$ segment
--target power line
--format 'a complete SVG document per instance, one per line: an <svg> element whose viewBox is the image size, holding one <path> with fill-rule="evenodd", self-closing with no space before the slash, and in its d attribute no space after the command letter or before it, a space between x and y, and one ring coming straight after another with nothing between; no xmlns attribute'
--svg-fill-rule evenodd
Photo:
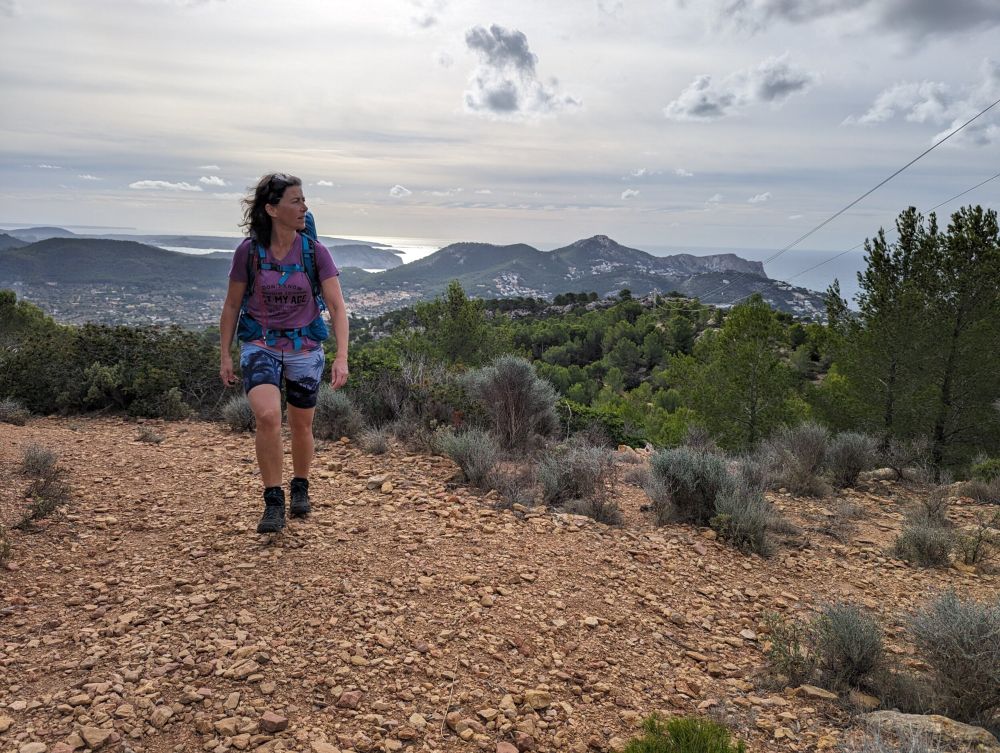
<svg viewBox="0 0 1000 753"><path fill-rule="evenodd" d="M827 259L798 272L785 280L786 282L797 278L860 248L865 245L863 241L846 250L842 251ZM1000 177L999 172L963 191L931 207L927 212L932 212L981 187ZM722 305L734 306L758 292L759 289L751 293L740 297L727 304L703 304L698 308L672 309L672 311L683 312L695 312L702 311L708 307L718 307ZM722 288L718 288L709 292L705 296L713 294ZM726 282L725 287L732 283ZM736 273L740 276L745 273Z"/></svg>
<svg viewBox="0 0 1000 753"><path fill-rule="evenodd" d="M933 144L923 152L837 212L766 259L762 263L766 264L776 259L825 226L880 188L942 144L951 138L987 112L1000 103L1000 98L991 104L945 136ZM729 286L733 281L728 281L715 289L708 292L705 296L713 295ZM745 276L745 273L738 273L736 277Z"/></svg>

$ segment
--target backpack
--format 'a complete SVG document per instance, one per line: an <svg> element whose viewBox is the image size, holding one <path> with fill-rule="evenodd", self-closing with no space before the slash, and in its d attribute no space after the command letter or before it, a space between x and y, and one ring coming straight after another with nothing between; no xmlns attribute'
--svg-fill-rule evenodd
<svg viewBox="0 0 1000 753"><path fill-rule="evenodd" d="M247 342L263 339L267 345L274 346L279 337L291 339L295 351L301 350L303 337L316 341L323 341L329 338L329 329L321 313L326 310L315 260L315 244L318 240L315 220L311 212L306 213L306 226L302 234L302 264L274 264L266 261L266 251L262 244L255 240L252 244L256 251L250 250L247 256L247 287L242 300L237 330L237 336L240 341ZM307 326L290 329L270 329L263 326L249 315L248 302L253 292L256 273L260 270L272 270L282 272L279 282L282 286L293 272L306 272L310 281L313 296L319 310L317 318Z"/></svg>

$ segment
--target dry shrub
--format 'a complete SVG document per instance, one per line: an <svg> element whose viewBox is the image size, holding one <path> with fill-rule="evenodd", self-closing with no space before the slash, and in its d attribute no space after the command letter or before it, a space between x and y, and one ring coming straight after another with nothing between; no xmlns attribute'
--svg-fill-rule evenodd
<svg viewBox="0 0 1000 753"><path fill-rule="evenodd" d="M0 565L5 564L10 558L13 548L9 536L5 527L0 523Z"/></svg>
<svg viewBox="0 0 1000 753"><path fill-rule="evenodd" d="M543 456L538 466L538 478L541 484L544 502L549 505L560 505L569 501L595 497L603 494L605 485L611 478L614 471L614 461L611 453L608 449L572 441Z"/></svg>
<svg viewBox="0 0 1000 753"><path fill-rule="evenodd" d="M68 502L70 494L70 487L60 479L60 473L56 470L47 475L34 479L25 492L25 496L29 502L28 509L16 527L23 530L29 530L35 522L49 516L59 508Z"/></svg>
<svg viewBox="0 0 1000 753"><path fill-rule="evenodd" d="M821 476L827 454L829 432L817 424L808 422L791 427L783 427L762 444L762 452L769 465L774 485L783 487L797 495L820 497L829 494L829 488Z"/></svg>
<svg viewBox="0 0 1000 753"><path fill-rule="evenodd" d="M139 427L136 440L140 442L154 444L159 444L164 441L164 437L156 431L153 427L147 425L143 425Z"/></svg>
<svg viewBox="0 0 1000 753"><path fill-rule="evenodd" d="M856 432L843 432L836 435L830 440L824 461L834 486L838 488L854 487L861 472L876 467L879 457L877 440L869 435Z"/></svg>
<svg viewBox="0 0 1000 753"><path fill-rule="evenodd" d="M231 396L223 405L221 409L222 418L233 432L253 432L255 428L255 417L247 396L243 393Z"/></svg>
<svg viewBox="0 0 1000 753"><path fill-rule="evenodd" d="M1000 705L1000 596L988 602L961 599L952 591L947 591L931 601L913 615L909 623L920 654L931 668L938 710L945 715L960 721L973 724L986 724Z"/></svg>
<svg viewBox="0 0 1000 753"><path fill-rule="evenodd" d="M56 473L57 455L54 451L36 444L31 444L24 449L21 471L24 475L40 477L47 477Z"/></svg>
<svg viewBox="0 0 1000 753"><path fill-rule="evenodd" d="M776 514L772 506L764 497L761 489L753 487L743 479L731 481L715 498L715 514L711 519L710 524L725 540L742 551L767 556L773 552L774 547L769 535L769 529Z"/></svg>
<svg viewBox="0 0 1000 753"><path fill-rule="evenodd" d="M962 484L962 495L972 498L976 502L980 504L987 504L1000 505L1000 478L994 478L990 480L972 479Z"/></svg>
<svg viewBox="0 0 1000 753"><path fill-rule="evenodd" d="M359 444L362 450L368 454L379 455L385 454L389 449L389 437L390 433L385 427L372 427L361 432L359 436Z"/></svg>
<svg viewBox="0 0 1000 753"><path fill-rule="evenodd" d="M7 397L0 400L0 423L6 423L21 426L25 424L30 417L30 411L26 408L16 399Z"/></svg>
<svg viewBox="0 0 1000 753"><path fill-rule="evenodd" d="M855 687L887 663L882 630L872 614L856 605L844 602L826 604L816 622L817 652L826 684L831 687Z"/></svg>
<svg viewBox="0 0 1000 753"><path fill-rule="evenodd" d="M316 437L322 439L356 438L362 429L363 423L360 413L355 407L349 396L343 390L333 390L325 381L320 387L318 394L313 423L313 429Z"/></svg>
<svg viewBox="0 0 1000 753"><path fill-rule="evenodd" d="M651 494L658 523L674 520L706 525L716 513L716 497L733 484L725 459L712 453L701 452L685 446L658 452L651 459L651 488L657 496Z"/></svg>
<svg viewBox="0 0 1000 753"><path fill-rule="evenodd" d="M497 509L511 509L515 503L530 508L534 503L537 484L537 479L533 467L525 465L520 465L513 468L495 468L488 478L488 485L497 491L499 495L496 505Z"/></svg>
<svg viewBox="0 0 1000 753"><path fill-rule="evenodd" d="M483 488L487 486L492 472L498 462L500 451L496 439L489 433L479 429L469 429L461 433L455 433L449 430L438 432L436 443L442 452L453 460L461 469L468 482L475 487Z"/></svg>
<svg viewBox="0 0 1000 753"><path fill-rule="evenodd" d="M950 563L950 555L954 546L954 534L951 529L916 519L910 519L903 527L894 544L894 555L920 567L937 568L946 568Z"/></svg>
<svg viewBox="0 0 1000 753"><path fill-rule="evenodd" d="M488 366L469 373L465 383L470 395L476 400L489 418L491 427L505 450L528 449L535 435L549 435L558 428L558 418L555 410L558 397L556 390L549 382L538 375L530 362L520 357L506 355L496 359Z"/></svg>
<svg viewBox="0 0 1000 753"><path fill-rule="evenodd" d="M780 678L781 683L794 686L813 682L819 667L815 651L816 633L812 624L774 613L770 613L763 617L767 634L767 647L765 653L769 668L773 674Z"/></svg>
<svg viewBox="0 0 1000 753"><path fill-rule="evenodd" d="M946 487L939 487L931 490L926 496L919 498L917 508L911 519L925 523L930 526L946 527L950 525L947 515L949 502L948 497L948 491Z"/></svg>
<svg viewBox="0 0 1000 753"><path fill-rule="evenodd" d="M898 480L903 480L908 473L921 473L920 469L927 467L930 450L930 442L925 436L911 439L889 438L883 450L883 458L886 465L895 472Z"/></svg>

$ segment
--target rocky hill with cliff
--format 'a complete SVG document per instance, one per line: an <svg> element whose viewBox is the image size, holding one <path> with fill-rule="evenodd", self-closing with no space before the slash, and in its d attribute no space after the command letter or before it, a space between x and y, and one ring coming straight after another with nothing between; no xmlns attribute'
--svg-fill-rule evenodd
<svg viewBox="0 0 1000 753"><path fill-rule="evenodd" d="M626 519L620 528L541 508L497 509L492 496L461 485L452 461L392 448L388 455L370 456L348 441L321 443L313 472L314 515L273 538L255 535L259 493L252 437L201 422L147 423L141 429L161 442L140 442L136 424L113 418L43 418L18 427L0 423L0 521L10 526L27 505L20 461L30 444L55 451L70 491L68 505L27 532L11 531L7 564L0 574L0 750L30 753L94 750L145 753L246 750L322 753L357 751L616 751L638 732L639 721L651 712L716 716L756 751L834 751L861 726L859 715L874 699L777 684L763 675L768 615L807 616L825 602L849 599L870 608L890 629L890 652L906 666L921 668L900 620L932 594L951 587L964 597L996 598L1000 577L975 568L919 570L887 554L905 513L928 489L878 476L834 499L805 499L778 492L770 498L796 526L771 559L744 555L715 539L714 531L683 525L654 526L641 489L619 480L611 491ZM957 497L948 511L955 525L970 524L986 509ZM830 535L844 504L852 508L852 532ZM644 459L629 450L618 458L628 468Z"/></svg>

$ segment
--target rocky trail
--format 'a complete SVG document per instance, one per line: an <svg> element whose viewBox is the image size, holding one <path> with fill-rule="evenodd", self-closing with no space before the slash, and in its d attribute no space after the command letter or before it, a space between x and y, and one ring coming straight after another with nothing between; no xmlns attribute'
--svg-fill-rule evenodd
<svg viewBox="0 0 1000 753"><path fill-rule="evenodd" d="M312 482L313 515L271 538L254 533L261 509L252 438L203 422L154 423L162 444L137 442L137 425L116 418L42 419L21 427L0 424L0 522L17 521L27 481L18 470L25 448L32 443L54 450L72 488L70 503L31 532L11 531L11 558L0 574L0 753L66 753L70 751L360 751L614 751L622 746L649 712L718 715L755 751L834 750L856 723L848 704L805 689L773 688L763 682L763 619L768 613L803 614L827 600L852 599L878 612L902 661L913 662L902 625L906 612L945 587L980 598L997 594L1000 578L985 572L916 569L885 554L919 488L876 480L847 499L857 510L856 530L846 544L824 533L834 500L800 500L780 493L772 498L803 530L769 559L743 555L714 539L713 531L678 525L656 528L640 507L648 501L639 488L621 483L614 494L625 512L626 526L614 529L581 517L536 510L496 510L483 494L452 483L456 468L449 460L392 450L388 455L369 456L350 443L328 443L318 450ZM969 500L958 500L949 513L959 522L970 522L977 511Z"/></svg>

